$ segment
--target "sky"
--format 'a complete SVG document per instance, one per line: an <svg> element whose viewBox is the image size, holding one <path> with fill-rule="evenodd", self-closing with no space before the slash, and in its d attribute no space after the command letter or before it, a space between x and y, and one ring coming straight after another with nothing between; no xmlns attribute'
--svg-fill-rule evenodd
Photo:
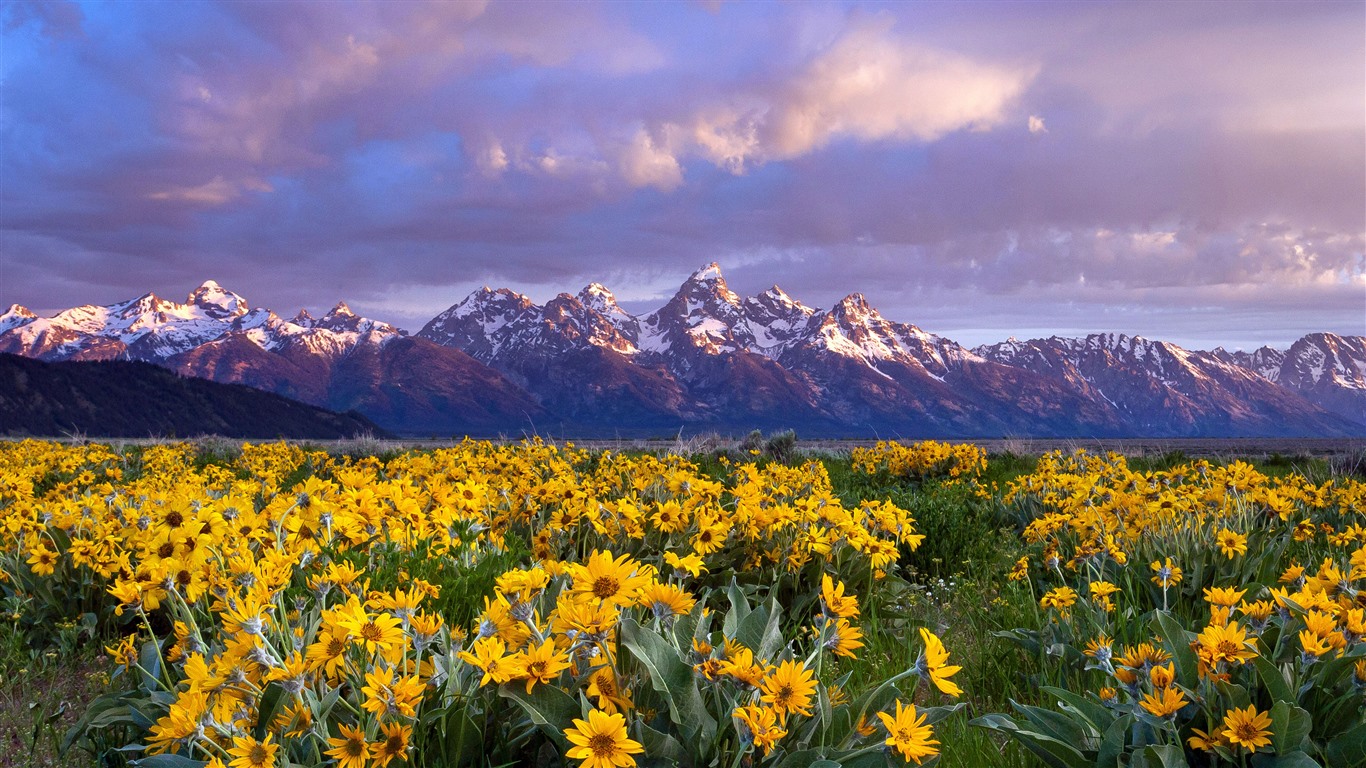
<svg viewBox="0 0 1366 768"><path fill-rule="evenodd" d="M732 290L749 296L776 284L807 305L825 307L860 292L885 316L971 345L1004 339L1121 331L1199 348L1280 345L1317 330L1366 336L1366 7L1362 2L901 2L897 3L641 2L13 2L0 3L0 308L17 302L45 315L82 303L108 304L151 292L178 300L208 278L283 316L336 303L413 331L481 285L518 289L538 302L601 281L633 312L657 309L696 268L718 261Z"/></svg>

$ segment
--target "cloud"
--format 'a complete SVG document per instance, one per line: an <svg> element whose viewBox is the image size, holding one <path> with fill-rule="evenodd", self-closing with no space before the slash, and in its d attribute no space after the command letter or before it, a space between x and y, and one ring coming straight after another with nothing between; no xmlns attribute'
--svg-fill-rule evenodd
<svg viewBox="0 0 1366 768"><path fill-rule="evenodd" d="M1002 122L1007 109L1037 73L1037 67L993 65L903 39L894 34L893 17L854 18L834 41L768 89L760 87L732 95L728 105L705 105L687 126L703 156L728 169L740 173L749 163L790 159L802 156L845 138L868 142L894 139L928 143L957 130L986 130Z"/></svg>
<svg viewBox="0 0 1366 768"><path fill-rule="evenodd" d="M210 206L222 205L237 199L244 191L270 192L274 189L266 182L256 179L248 179L236 182L230 182L217 175L213 180L197 186L175 187L165 190L148 193L147 198L152 200L189 203Z"/></svg>
<svg viewBox="0 0 1366 768"><path fill-rule="evenodd" d="M699 265L718 258L738 288L761 290L776 281L813 305L863 290L890 316L949 328L980 321L1031 327L1106 324L1162 337L1161 328L1244 331L1254 315L1277 327L1360 325L1366 198L1362 9L1354 4L1056 5L1044 3L861 5L667 5L643 15L614 4L353 3L3 5L5 116L0 127L0 300L52 307L125 298L148 288L178 293L211 275L265 307L328 306L339 296L417 320L447 307L473 281L553 294L597 279L649 305Z"/></svg>
<svg viewBox="0 0 1366 768"><path fill-rule="evenodd" d="M623 151L620 160L621 173L627 182L633 186L652 186L664 191L672 190L683 182L682 169L677 159L672 154L656 144L655 139L647 132L641 129Z"/></svg>

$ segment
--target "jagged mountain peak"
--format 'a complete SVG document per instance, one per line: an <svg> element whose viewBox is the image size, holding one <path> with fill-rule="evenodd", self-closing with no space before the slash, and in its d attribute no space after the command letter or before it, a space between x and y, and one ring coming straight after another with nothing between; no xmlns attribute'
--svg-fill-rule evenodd
<svg viewBox="0 0 1366 768"><path fill-rule="evenodd" d="M492 289L486 285L472 292L459 302L446 311L458 317L462 317L477 313L486 314L491 307L502 313L517 312L533 307L534 303L526 296L506 288Z"/></svg>
<svg viewBox="0 0 1366 768"><path fill-rule="evenodd" d="M843 298L832 307L832 313L854 316L874 316L879 313L871 306L864 295L860 293L851 293Z"/></svg>
<svg viewBox="0 0 1366 768"><path fill-rule="evenodd" d="M239 295L224 288L214 280L207 280L187 296L186 305L198 307L211 317L219 318L238 317L246 314L250 308L245 300Z"/></svg>
<svg viewBox="0 0 1366 768"><path fill-rule="evenodd" d="M326 315L324 319L331 317L355 317L356 315L345 301L339 300Z"/></svg>
<svg viewBox="0 0 1366 768"><path fill-rule="evenodd" d="M6 318L19 317L31 319L36 318L36 314L26 307L19 304L15 303L10 305L8 309L0 316L0 318Z"/></svg>
<svg viewBox="0 0 1366 768"><path fill-rule="evenodd" d="M682 299L692 302L701 302L712 304L717 302L737 307L741 302L740 297L729 289L718 265L714 262L693 273L683 282L675 296L675 300Z"/></svg>
<svg viewBox="0 0 1366 768"><path fill-rule="evenodd" d="M10 330L30 323L37 319L36 314L24 306L12 303L6 312L0 315L0 335Z"/></svg>
<svg viewBox="0 0 1366 768"><path fill-rule="evenodd" d="M749 299L747 303L772 308L782 308L788 310L795 310L803 314L808 315L815 313L815 309L807 306L792 297L775 284L774 286Z"/></svg>
<svg viewBox="0 0 1366 768"><path fill-rule="evenodd" d="M291 324L306 328L310 328L314 326L316 322L315 318L310 314L306 308L301 308L297 314L289 321Z"/></svg>
<svg viewBox="0 0 1366 768"><path fill-rule="evenodd" d="M136 298L123 303L114 305L115 314L123 318L132 318L144 314L164 311L172 306L172 302L164 300L152 292L148 292Z"/></svg>
<svg viewBox="0 0 1366 768"><path fill-rule="evenodd" d="M721 268L717 262L713 261L697 270L690 275L686 282L707 282L724 281Z"/></svg>
<svg viewBox="0 0 1366 768"><path fill-rule="evenodd" d="M601 283L593 282L586 286L578 293L577 298L584 306L606 315L617 313L625 314L624 310L620 307L613 292Z"/></svg>

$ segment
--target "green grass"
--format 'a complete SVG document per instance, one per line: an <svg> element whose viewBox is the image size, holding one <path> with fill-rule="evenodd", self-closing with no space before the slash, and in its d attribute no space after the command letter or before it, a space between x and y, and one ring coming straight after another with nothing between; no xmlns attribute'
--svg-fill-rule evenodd
<svg viewBox="0 0 1366 768"><path fill-rule="evenodd" d="M74 725L88 703L107 689L107 662L100 659L100 647L88 637L82 637L80 644L59 651L55 646L39 649L30 648L28 633L7 622L0 626L0 768L81 768L93 764L87 756L79 754L61 755L59 748L67 730Z"/></svg>

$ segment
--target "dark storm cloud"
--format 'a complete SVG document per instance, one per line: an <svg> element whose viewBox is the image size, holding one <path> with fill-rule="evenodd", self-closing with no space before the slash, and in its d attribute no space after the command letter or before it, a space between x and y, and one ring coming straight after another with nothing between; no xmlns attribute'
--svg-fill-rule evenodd
<svg viewBox="0 0 1366 768"><path fill-rule="evenodd" d="M696 266L718 259L736 289L752 293L776 282L806 302L823 306L861 290L888 316L988 339L1025 327L1131 330L1177 338L1213 337L1257 319L1270 341L1303 326L1366 334L1363 241L1366 237L1366 95L1360 4L972 4L743 6L486 3L14 3L4 6L3 112L0 116L0 299L44 309L118 300L152 289L176 298L208 276L281 313L341 299L412 329L480 284L510 285L541 299L600 279L638 308L653 307Z"/></svg>

